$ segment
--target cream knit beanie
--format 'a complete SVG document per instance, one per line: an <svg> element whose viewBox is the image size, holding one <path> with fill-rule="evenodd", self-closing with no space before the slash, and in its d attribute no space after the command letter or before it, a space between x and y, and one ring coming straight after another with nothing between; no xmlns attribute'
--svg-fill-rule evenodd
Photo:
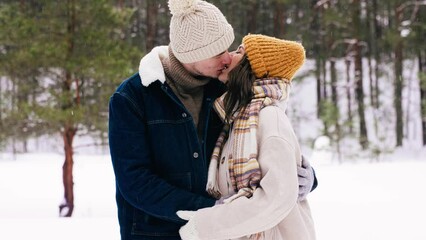
<svg viewBox="0 0 426 240"><path fill-rule="evenodd" d="M219 9L213 5L207 2L199 0L169 0L168 4L172 16L170 24L170 45L173 52L177 59L183 63L191 63L207 59L215 56L227 50L234 40L234 34L232 26L228 22Z"/></svg>

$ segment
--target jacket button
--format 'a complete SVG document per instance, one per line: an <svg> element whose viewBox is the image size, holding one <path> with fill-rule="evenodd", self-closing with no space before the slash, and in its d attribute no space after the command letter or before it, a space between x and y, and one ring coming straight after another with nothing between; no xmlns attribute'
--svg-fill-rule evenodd
<svg viewBox="0 0 426 240"><path fill-rule="evenodd" d="M196 152L194 152L193 155L194 158L198 158L199 156L200 155Z"/></svg>
<svg viewBox="0 0 426 240"><path fill-rule="evenodd" d="M186 118L187 116L187 114L186 113L182 113L182 117Z"/></svg>

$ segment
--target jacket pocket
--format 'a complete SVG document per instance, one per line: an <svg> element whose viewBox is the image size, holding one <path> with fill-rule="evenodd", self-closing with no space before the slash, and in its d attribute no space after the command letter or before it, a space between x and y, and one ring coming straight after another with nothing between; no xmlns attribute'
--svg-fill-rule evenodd
<svg viewBox="0 0 426 240"><path fill-rule="evenodd" d="M147 214L142 211L135 209L133 216L133 221L131 233L133 235L145 236L158 237L168 237L179 236L178 231L180 227L178 224L164 220L151 216Z"/></svg>
<svg viewBox="0 0 426 240"><path fill-rule="evenodd" d="M164 177L165 180L170 184L176 187L191 191L192 189L191 173L189 172L185 172L183 173L176 173L170 174Z"/></svg>

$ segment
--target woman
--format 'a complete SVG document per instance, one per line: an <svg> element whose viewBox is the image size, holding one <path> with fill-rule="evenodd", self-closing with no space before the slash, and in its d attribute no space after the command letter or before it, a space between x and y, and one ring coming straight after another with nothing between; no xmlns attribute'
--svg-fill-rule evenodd
<svg viewBox="0 0 426 240"><path fill-rule="evenodd" d="M243 40L243 44L232 55L232 64L218 78L223 81L227 81L228 91L215 102L215 108L226 124L218 140L211 160L207 190L211 195L219 199L216 206L195 211L178 211L178 216L189 221L179 232L183 240L198 239L274 239L292 239L296 240L315 239L314 226L307 200L297 201L298 188L297 175L297 166L301 164L301 154L299 144L285 110L290 88L290 82L295 73L304 64L305 54L303 46L295 42L282 40L262 35L247 35Z"/></svg>

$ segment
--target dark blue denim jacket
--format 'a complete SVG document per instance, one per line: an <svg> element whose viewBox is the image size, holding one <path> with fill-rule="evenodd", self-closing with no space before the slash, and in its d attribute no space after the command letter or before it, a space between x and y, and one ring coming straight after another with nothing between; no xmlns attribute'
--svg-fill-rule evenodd
<svg viewBox="0 0 426 240"><path fill-rule="evenodd" d="M116 197L121 236L123 240L132 239L179 239L178 229L186 222L177 217L176 210L193 210L214 205L215 200L209 197L205 190L209 159L222 126L222 123L212 108L213 101L223 92L225 86L216 80L212 80L205 88L202 110L200 114L200 121L204 124L200 139L197 134L197 130L189 113L167 84L156 80L147 87L142 85L139 74L135 74L120 85L110 99L109 120L109 140L111 157L116 178Z"/></svg>

